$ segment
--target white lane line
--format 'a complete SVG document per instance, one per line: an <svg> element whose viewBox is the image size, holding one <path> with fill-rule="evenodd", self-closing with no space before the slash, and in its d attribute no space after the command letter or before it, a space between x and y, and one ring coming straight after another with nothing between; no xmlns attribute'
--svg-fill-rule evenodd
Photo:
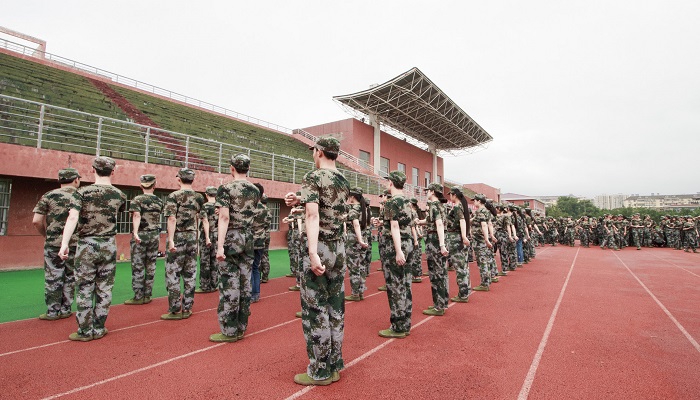
<svg viewBox="0 0 700 400"><path fill-rule="evenodd" d="M544 351L561 303L576 261L580 248L580 246L577 250L562 288L543 335L528 372L522 386L517 400L524 400L528 398L535 376Z"/></svg>
<svg viewBox="0 0 700 400"><path fill-rule="evenodd" d="M364 353L355 359L349 362L345 367L346 370L350 368L374 354L398 339L388 339L388 340ZM314 389L317 386L306 386L306 387L294 393L284 400L294 400ZM436 317L430 316L415 324L411 329L414 329ZM456 304L457 303L448 303L448 308Z"/></svg>
<svg viewBox="0 0 700 400"><path fill-rule="evenodd" d="M169 359L150 365L122 374L84 386L73 389L70 391L47 397L44 400L53 399L71 394L110 382L139 373L191 356L216 348L227 343L218 343L220 344L211 345L204 348ZM266 328L256 331L246 335L248 337L263 333L286 325L298 321L302 320L298 318L294 319ZM373 297L382 293L381 291L367 296L365 298ZM55 344L68 342L70 341L65 341L37 347L37 348L49 346ZM415 325L419 326L424 320ZM151 324L150 323L142 324L141 325ZM153 323L161 321L154 321Z"/></svg>
<svg viewBox="0 0 700 400"><path fill-rule="evenodd" d="M79 392L123 378L142 372L182 359L204 352L226 345L228 343L218 343L200 349L153 364L134 370L115 376L73 389L69 391L57 394L44 398L44 400L54 399ZM246 335L246 337L253 336L262 333L299 321L301 320L296 318Z"/></svg>
<svg viewBox="0 0 700 400"><path fill-rule="evenodd" d="M687 339L696 350L700 353L700 345L689 333L662 303L658 299L642 281L638 277L620 258L617 254L615 254L618 259L622 264L635 279L644 289L663 311L676 326Z"/></svg>
<svg viewBox="0 0 700 400"><path fill-rule="evenodd" d="M650 253L653 255L658 259L663 261L671 265L687 272L697 277L700 277L700 275L697 274L687 269L677 265L670 261L666 259L660 257L653 253Z"/></svg>

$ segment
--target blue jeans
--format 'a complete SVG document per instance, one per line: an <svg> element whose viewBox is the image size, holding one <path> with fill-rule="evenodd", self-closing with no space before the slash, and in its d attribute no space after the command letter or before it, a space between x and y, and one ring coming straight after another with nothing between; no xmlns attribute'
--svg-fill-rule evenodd
<svg viewBox="0 0 700 400"><path fill-rule="evenodd" d="M265 249L254 249L254 260L252 266L251 284L252 288L251 295L251 299L259 299L260 295L260 281L261 277L259 268L263 253Z"/></svg>
<svg viewBox="0 0 700 400"><path fill-rule="evenodd" d="M516 248L518 261L518 264L522 264L524 260L523 249L523 239L521 238L520 237L516 243Z"/></svg>

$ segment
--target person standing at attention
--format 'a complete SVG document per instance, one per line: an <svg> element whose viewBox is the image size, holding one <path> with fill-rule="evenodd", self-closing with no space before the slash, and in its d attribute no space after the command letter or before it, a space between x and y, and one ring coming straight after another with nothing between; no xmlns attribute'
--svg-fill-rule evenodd
<svg viewBox="0 0 700 400"><path fill-rule="evenodd" d="M311 148L316 169L306 174L302 183L301 196L297 197L294 193L288 193L285 197L285 203L289 206L300 202L305 205L308 252L302 255L301 288L302 325L307 347L309 362L306 372L295 375L294 381L301 385L328 385L340 379L340 372L344 367L342 352L344 333L344 310L345 243L342 237L343 231L343 223L347 218L347 208L346 203L350 188L348 181L336 168L335 162L340 150L340 142L334 138L321 138Z"/></svg>

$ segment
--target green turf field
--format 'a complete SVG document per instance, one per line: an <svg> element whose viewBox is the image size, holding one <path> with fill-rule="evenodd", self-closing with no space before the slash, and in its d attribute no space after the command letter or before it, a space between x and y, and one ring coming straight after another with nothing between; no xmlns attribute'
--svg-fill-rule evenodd
<svg viewBox="0 0 700 400"><path fill-rule="evenodd" d="M37 317L46 311L43 292L44 282L43 268L28 270L0 272L0 323L10 321ZM131 288L131 270L129 262L118 262L117 266L112 304L121 304L126 300L134 296ZM269 278L276 278L289 273L289 257L286 249L269 251L271 269ZM165 285L164 259L158 259L153 292L153 297L160 297L167 296ZM376 241L373 245L373 260L379 259Z"/></svg>

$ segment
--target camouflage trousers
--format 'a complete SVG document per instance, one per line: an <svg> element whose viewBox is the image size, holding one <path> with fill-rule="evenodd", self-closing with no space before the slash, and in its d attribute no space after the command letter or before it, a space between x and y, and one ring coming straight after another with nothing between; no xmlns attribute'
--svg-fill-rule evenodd
<svg viewBox="0 0 700 400"><path fill-rule="evenodd" d="M268 280L270 271L269 251L270 241L270 236L268 235L265 241L265 244L263 250L262 257L260 263L260 271L262 280Z"/></svg>
<svg viewBox="0 0 700 400"><path fill-rule="evenodd" d="M514 259L509 246L511 243L506 233L500 231L496 231L497 245L501 263L501 271L504 272L508 271L509 269L514 270L516 266L516 260Z"/></svg>
<svg viewBox="0 0 700 400"><path fill-rule="evenodd" d="M524 243L524 253L526 254L526 258L528 261L535 258L536 256L535 244L533 240L531 235L530 238L527 242Z"/></svg>
<svg viewBox="0 0 700 400"><path fill-rule="evenodd" d="M602 242L601 243L601 248L605 248L606 247L614 249L618 249L613 233L606 233Z"/></svg>
<svg viewBox="0 0 700 400"><path fill-rule="evenodd" d="M197 265L196 261L197 247L197 231L174 232L174 243L176 248L176 252L167 251L165 277L168 293L169 313L179 313L182 311L191 311L193 307L196 282L196 275ZM181 277L184 290L181 295Z"/></svg>
<svg viewBox="0 0 700 400"><path fill-rule="evenodd" d="M439 239L437 233L428 233L425 238L426 244L426 252L429 276L431 283L431 289L433 304L436 310L446 310L449 298L448 275L446 264L446 257L440 253Z"/></svg>
<svg viewBox="0 0 700 400"><path fill-rule="evenodd" d="M156 268L156 261L159 244L159 230L140 232L139 236L142 242L139 244L132 238L130 242L132 277L132 289L134 293L134 299L141 299L152 296L153 285Z"/></svg>
<svg viewBox="0 0 700 400"><path fill-rule="evenodd" d="M477 263L480 273L481 285L489 287L491 283L491 258L493 258L493 251L487 247L485 241L477 235L472 243L475 253Z"/></svg>
<svg viewBox="0 0 700 400"><path fill-rule="evenodd" d="M203 233L200 233L199 244L199 267L200 271L199 276L199 286L202 291L212 291L217 288L219 276L219 263L216 259L217 241L218 232L214 233L210 232L210 237L211 245L206 247L206 241Z"/></svg>
<svg viewBox="0 0 700 400"><path fill-rule="evenodd" d="M382 231L378 231L378 249L380 257L380 263L383 269L386 261L386 251L387 241Z"/></svg>
<svg viewBox="0 0 700 400"><path fill-rule="evenodd" d="M75 261L75 274L77 285L76 303L77 307L76 317L78 325L78 334L82 336L101 335L105 333L105 325L112 299L112 291L114 284L116 265L116 254L117 250L115 236L108 237L81 237L78 242Z"/></svg>
<svg viewBox="0 0 700 400"><path fill-rule="evenodd" d="M419 277L423 275L422 266L422 239L418 239L418 245L414 245L414 250L411 252L410 259L406 261L409 263L413 278L414 277Z"/></svg>
<svg viewBox="0 0 700 400"><path fill-rule="evenodd" d="M364 293L367 289L365 284L368 270L365 265L364 261L366 258L366 250L359 245L356 239L355 235L350 234L345 245L347 265L350 277L351 293L354 295L359 295Z"/></svg>
<svg viewBox="0 0 700 400"><path fill-rule="evenodd" d="M304 257L308 257L308 242L306 232L303 232L301 237L297 237L297 256L296 263L297 261L296 274L296 284L301 287L301 282L304 271Z"/></svg>
<svg viewBox="0 0 700 400"><path fill-rule="evenodd" d="M510 261L509 268L511 270L515 270L517 266L517 254L516 241L512 241L512 242L509 240L506 245L507 251L509 255L509 263Z"/></svg>
<svg viewBox="0 0 700 400"><path fill-rule="evenodd" d="M60 248L51 246L44 246L44 275L45 279L44 294L47 310L46 314L50 317L57 317L60 315L67 315L71 313L71 306L74 298L75 286L74 265L76 248L71 248L69 254L69 258L64 261L58 255Z"/></svg>
<svg viewBox="0 0 700 400"><path fill-rule="evenodd" d="M690 230L685 232L684 250L685 249L691 249L696 250L698 246L698 238L696 233L694 230Z"/></svg>
<svg viewBox="0 0 700 400"><path fill-rule="evenodd" d="M310 268L310 260L307 252L303 256L303 269L301 283L302 326L306 344L309 361L307 373L312 379L321 380L329 378L333 372L342 370L344 366L342 355L342 348L344 336L344 315L345 311L344 292L345 258L345 244L342 240L332 241L325 241L319 240L317 251L322 264L326 269L324 274L316 276Z"/></svg>
<svg viewBox="0 0 700 400"><path fill-rule="evenodd" d="M298 260L299 254L297 242L298 238L297 234L293 230L289 230L287 236L288 247L288 251L290 262L290 272L296 276L298 271Z"/></svg>
<svg viewBox="0 0 700 400"><path fill-rule="evenodd" d="M651 242L652 234L651 236L651 231L650 229L645 227L644 229L643 227L642 242L642 246L645 247L651 247L652 243Z"/></svg>
<svg viewBox="0 0 700 400"><path fill-rule="evenodd" d="M391 238L386 238L386 241L390 243L385 250L386 252L385 275L388 299L390 311L390 319L391 329L395 332L409 332L411 327L412 305L412 290L411 290L412 278L411 267L407 263L400 267L396 262L396 252ZM414 251L412 238L401 238L401 249L408 260Z"/></svg>
<svg viewBox="0 0 700 400"><path fill-rule="evenodd" d="M469 295L471 291L470 274L467 259L466 249L462 241L461 233L457 232L447 232L445 240L449 254L447 260L450 266L454 267L456 271L456 279L459 292L458 293L459 297L465 298Z"/></svg>
<svg viewBox="0 0 700 400"><path fill-rule="evenodd" d="M365 258L363 262L363 266L365 269L365 276L369 275L371 262L372 262L372 244L373 242L371 229L367 229L362 233L365 237L365 241L368 245L367 249L365 249Z"/></svg>
<svg viewBox="0 0 700 400"><path fill-rule="evenodd" d="M590 233L588 229L582 229L580 235L580 242L581 246L588 247L589 247L590 243Z"/></svg>
<svg viewBox="0 0 700 400"><path fill-rule="evenodd" d="M642 230L637 228L638 229L632 229L631 234L631 239L633 246L637 247L641 247L641 241L643 233L643 231Z"/></svg>
<svg viewBox="0 0 700 400"><path fill-rule="evenodd" d="M224 249L226 258L220 265L218 318L220 327L222 333L228 336L234 336L246 331L249 319L252 288L252 265L254 260L253 237L251 230L229 229L226 235Z"/></svg>

